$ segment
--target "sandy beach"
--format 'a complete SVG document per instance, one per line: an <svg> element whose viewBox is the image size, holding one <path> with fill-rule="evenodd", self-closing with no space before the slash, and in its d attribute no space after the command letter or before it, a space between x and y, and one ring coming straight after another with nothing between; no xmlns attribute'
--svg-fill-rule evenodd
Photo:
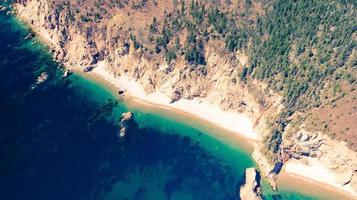
<svg viewBox="0 0 357 200"><path fill-rule="evenodd" d="M97 75L102 77L116 86L120 89L125 90L127 94L133 97L149 103L166 107L180 110L184 112L189 113L207 121L223 128L231 132L242 135L242 136L252 140L259 140L259 135L254 131L253 123L249 118L242 114L224 111L217 106L211 104L207 102L203 99L195 99L191 100L183 99L173 103L170 103L170 98L167 96L159 92L157 92L150 94L146 94L141 85L125 76L119 78L115 78L111 75L105 70L105 63L99 63L98 66L91 72Z"/></svg>
<svg viewBox="0 0 357 200"><path fill-rule="evenodd" d="M300 178L302 178L315 182L325 184L344 192L349 194L355 198L357 199L357 194L355 193L350 185L342 186L338 182L337 177L324 166L316 159L311 158L308 163L303 163L293 159L289 160L284 166L285 173L287 173L296 176L300 176Z"/></svg>
<svg viewBox="0 0 357 200"><path fill-rule="evenodd" d="M337 189L337 188L325 183L315 181L311 179L294 173L290 173L283 169L280 173L278 178L277 183L279 187L279 190L289 190L295 192L302 192L307 195L317 197L320 199L345 200L353 200L357 198L342 190Z"/></svg>

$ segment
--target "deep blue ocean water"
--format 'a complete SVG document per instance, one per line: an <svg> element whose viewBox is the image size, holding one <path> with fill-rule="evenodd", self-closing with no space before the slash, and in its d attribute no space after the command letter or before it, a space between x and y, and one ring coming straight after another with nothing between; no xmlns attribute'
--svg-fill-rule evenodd
<svg viewBox="0 0 357 200"><path fill-rule="evenodd" d="M126 136L121 139L117 137L119 115L128 109L125 104L117 101L111 92L97 83L75 74L65 79L61 77L63 73L52 59L46 48L38 43L37 39L24 40L29 31L13 17L0 13L0 20L0 189L0 200L50 200L105 199L109 200L142 199L160 200L165 199L225 199L239 199L238 189L244 182L244 169L255 165L249 155L244 151L225 144L209 135L184 124L153 113L147 113L135 110L135 126L129 130ZM265 191L267 199L309 199L305 196L288 191L278 192ZM34 89L30 88L42 72L47 72L49 76L48 80Z"/></svg>

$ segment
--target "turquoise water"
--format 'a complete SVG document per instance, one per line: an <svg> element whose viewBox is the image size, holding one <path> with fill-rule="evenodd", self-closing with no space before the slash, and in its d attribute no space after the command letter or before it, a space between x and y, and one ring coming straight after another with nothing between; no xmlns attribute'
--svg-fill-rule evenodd
<svg viewBox="0 0 357 200"><path fill-rule="evenodd" d="M57 69L58 64L53 62L48 50L33 40L26 41L22 40L28 33L27 29L13 18L0 13L0 20L0 112L0 199L54 200L59 199L106 199L110 200L133 199L152 199L156 200L167 199L239 199L239 188L244 182L244 169L254 166L252 159L245 151L227 144L200 130L157 113L150 113L131 108L135 117L135 123L124 138L117 138L119 115L128 109L126 105L117 101L111 92L97 83L75 74L65 79L61 77L62 71ZM287 191L271 192L269 188L265 188L265 199L311 199L303 195ZM35 89L31 89L38 75L45 71L49 74L49 79Z"/></svg>

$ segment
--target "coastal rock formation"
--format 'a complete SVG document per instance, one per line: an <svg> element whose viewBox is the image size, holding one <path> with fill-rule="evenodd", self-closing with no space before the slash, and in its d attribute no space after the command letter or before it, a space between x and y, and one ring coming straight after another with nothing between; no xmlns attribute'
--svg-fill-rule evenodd
<svg viewBox="0 0 357 200"><path fill-rule="evenodd" d="M263 176L266 178L273 190L275 190L277 189L276 178L277 178L276 174L272 173L271 172L271 171L274 167L267 159L258 145L256 145L254 149L254 151L252 155L255 161L256 161Z"/></svg>
<svg viewBox="0 0 357 200"><path fill-rule="evenodd" d="M284 139L282 155L285 159L289 170L289 164L294 167L298 163L305 163L301 166L306 166L306 169L301 172L304 176L307 176L321 182L329 182L340 188L356 195L357 187L357 179L356 175L357 167L357 158L354 152L346 147L346 143L330 139L328 136L321 133L313 133L305 131L302 127L301 130L295 135L293 137ZM319 173L323 170L323 174Z"/></svg>
<svg viewBox="0 0 357 200"><path fill-rule="evenodd" d="M245 185L240 188L240 198L243 200L262 200L262 191L260 185L260 177L259 172L257 172L255 168L247 168L245 172L246 176L245 174L246 178Z"/></svg>
<svg viewBox="0 0 357 200"><path fill-rule="evenodd" d="M122 115L120 119L119 130L118 136L120 137L124 137L126 134L126 133L129 129L131 125L133 118L133 113L131 112L124 112L126 113L122 113Z"/></svg>

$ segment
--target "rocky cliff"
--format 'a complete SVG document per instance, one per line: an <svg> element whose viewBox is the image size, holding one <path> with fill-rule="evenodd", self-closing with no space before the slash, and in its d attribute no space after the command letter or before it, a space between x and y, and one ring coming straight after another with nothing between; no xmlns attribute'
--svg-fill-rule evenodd
<svg viewBox="0 0 357 200"><path fill-rule="evenodd" d="M244 48L234 49L233 53L224 50L229 44L222 42L222 38L226 36L214 30L215 26L203 31L204 38L193 38L193 41L204 41L204 48L199 43L191 48L201 50L193 53L186 56L187 49L178 48L178 54L170 54L170 48L186 46L191 34L185 29L180 29L172 34L179 39L168 39L167 44L160 42L162 38L156 38L158 46L152 46L153 38L158 31L158 24L163 24L162 33L165 37L165 24L175 15L176 9L175 1L117 1L114 5L92 1L40 0L18 0L14 5L17 16L32 28L52 49L55 59L69 68L88 69L95 68L98 62L106 63L105 68L113 77L127 76L141 84L147 93L159 91L171 97L172 102L182 99L202 99L225 110L243 113L254 122L255 129L260 135L260 139L256 143L253 155L264 175L271 181L272 185L283 164L292 159L302 162L316 159L338 178L337 183L342 186L350 186L351 190L357 191L356 171L357 169L356 152L349 150L344 142L336 142L321 132L307 131L290 124L301 118L288 115L281 117L286 110L283 101L284 95L270 88L267 82L257 79L246 80L245 75L246 66L253 65L254 56L247 50L252 44L252 40L247 40ZM249 14L239 15L242 22L251 23L259 23L256 18L251 16L264 15L265 1L252 3L248 10L239 3L235 6ZM286 132L274 151L274 157L267 156L267 148L265 144L271 136L282 132ZM222 4L222 9L229 11L231 5ZM185 5L183 6L177 15L184 15ZM274 129L275 124L283 124L282 128ZM200 56L205 58L201 64ZM196 17L200 14L191 14ZM196 8L194 3L191 7Z"/></svg>
<svg viewBox="0 0 357 200"><path fill-rule="evenodd" d="M305 131L302 126L300 130L296 135L292 136L294 138L285 138L282 147L282 156L285 160L288 172L296 174L300 174L308 178L311 178L317 181L328 182L336 187L354 194L356 197L357 181L357 158L355 152L347 148L344 142L333 140L327 136L321 133L313 133ZM300 168L301 172L295 171Z"/></svg>

